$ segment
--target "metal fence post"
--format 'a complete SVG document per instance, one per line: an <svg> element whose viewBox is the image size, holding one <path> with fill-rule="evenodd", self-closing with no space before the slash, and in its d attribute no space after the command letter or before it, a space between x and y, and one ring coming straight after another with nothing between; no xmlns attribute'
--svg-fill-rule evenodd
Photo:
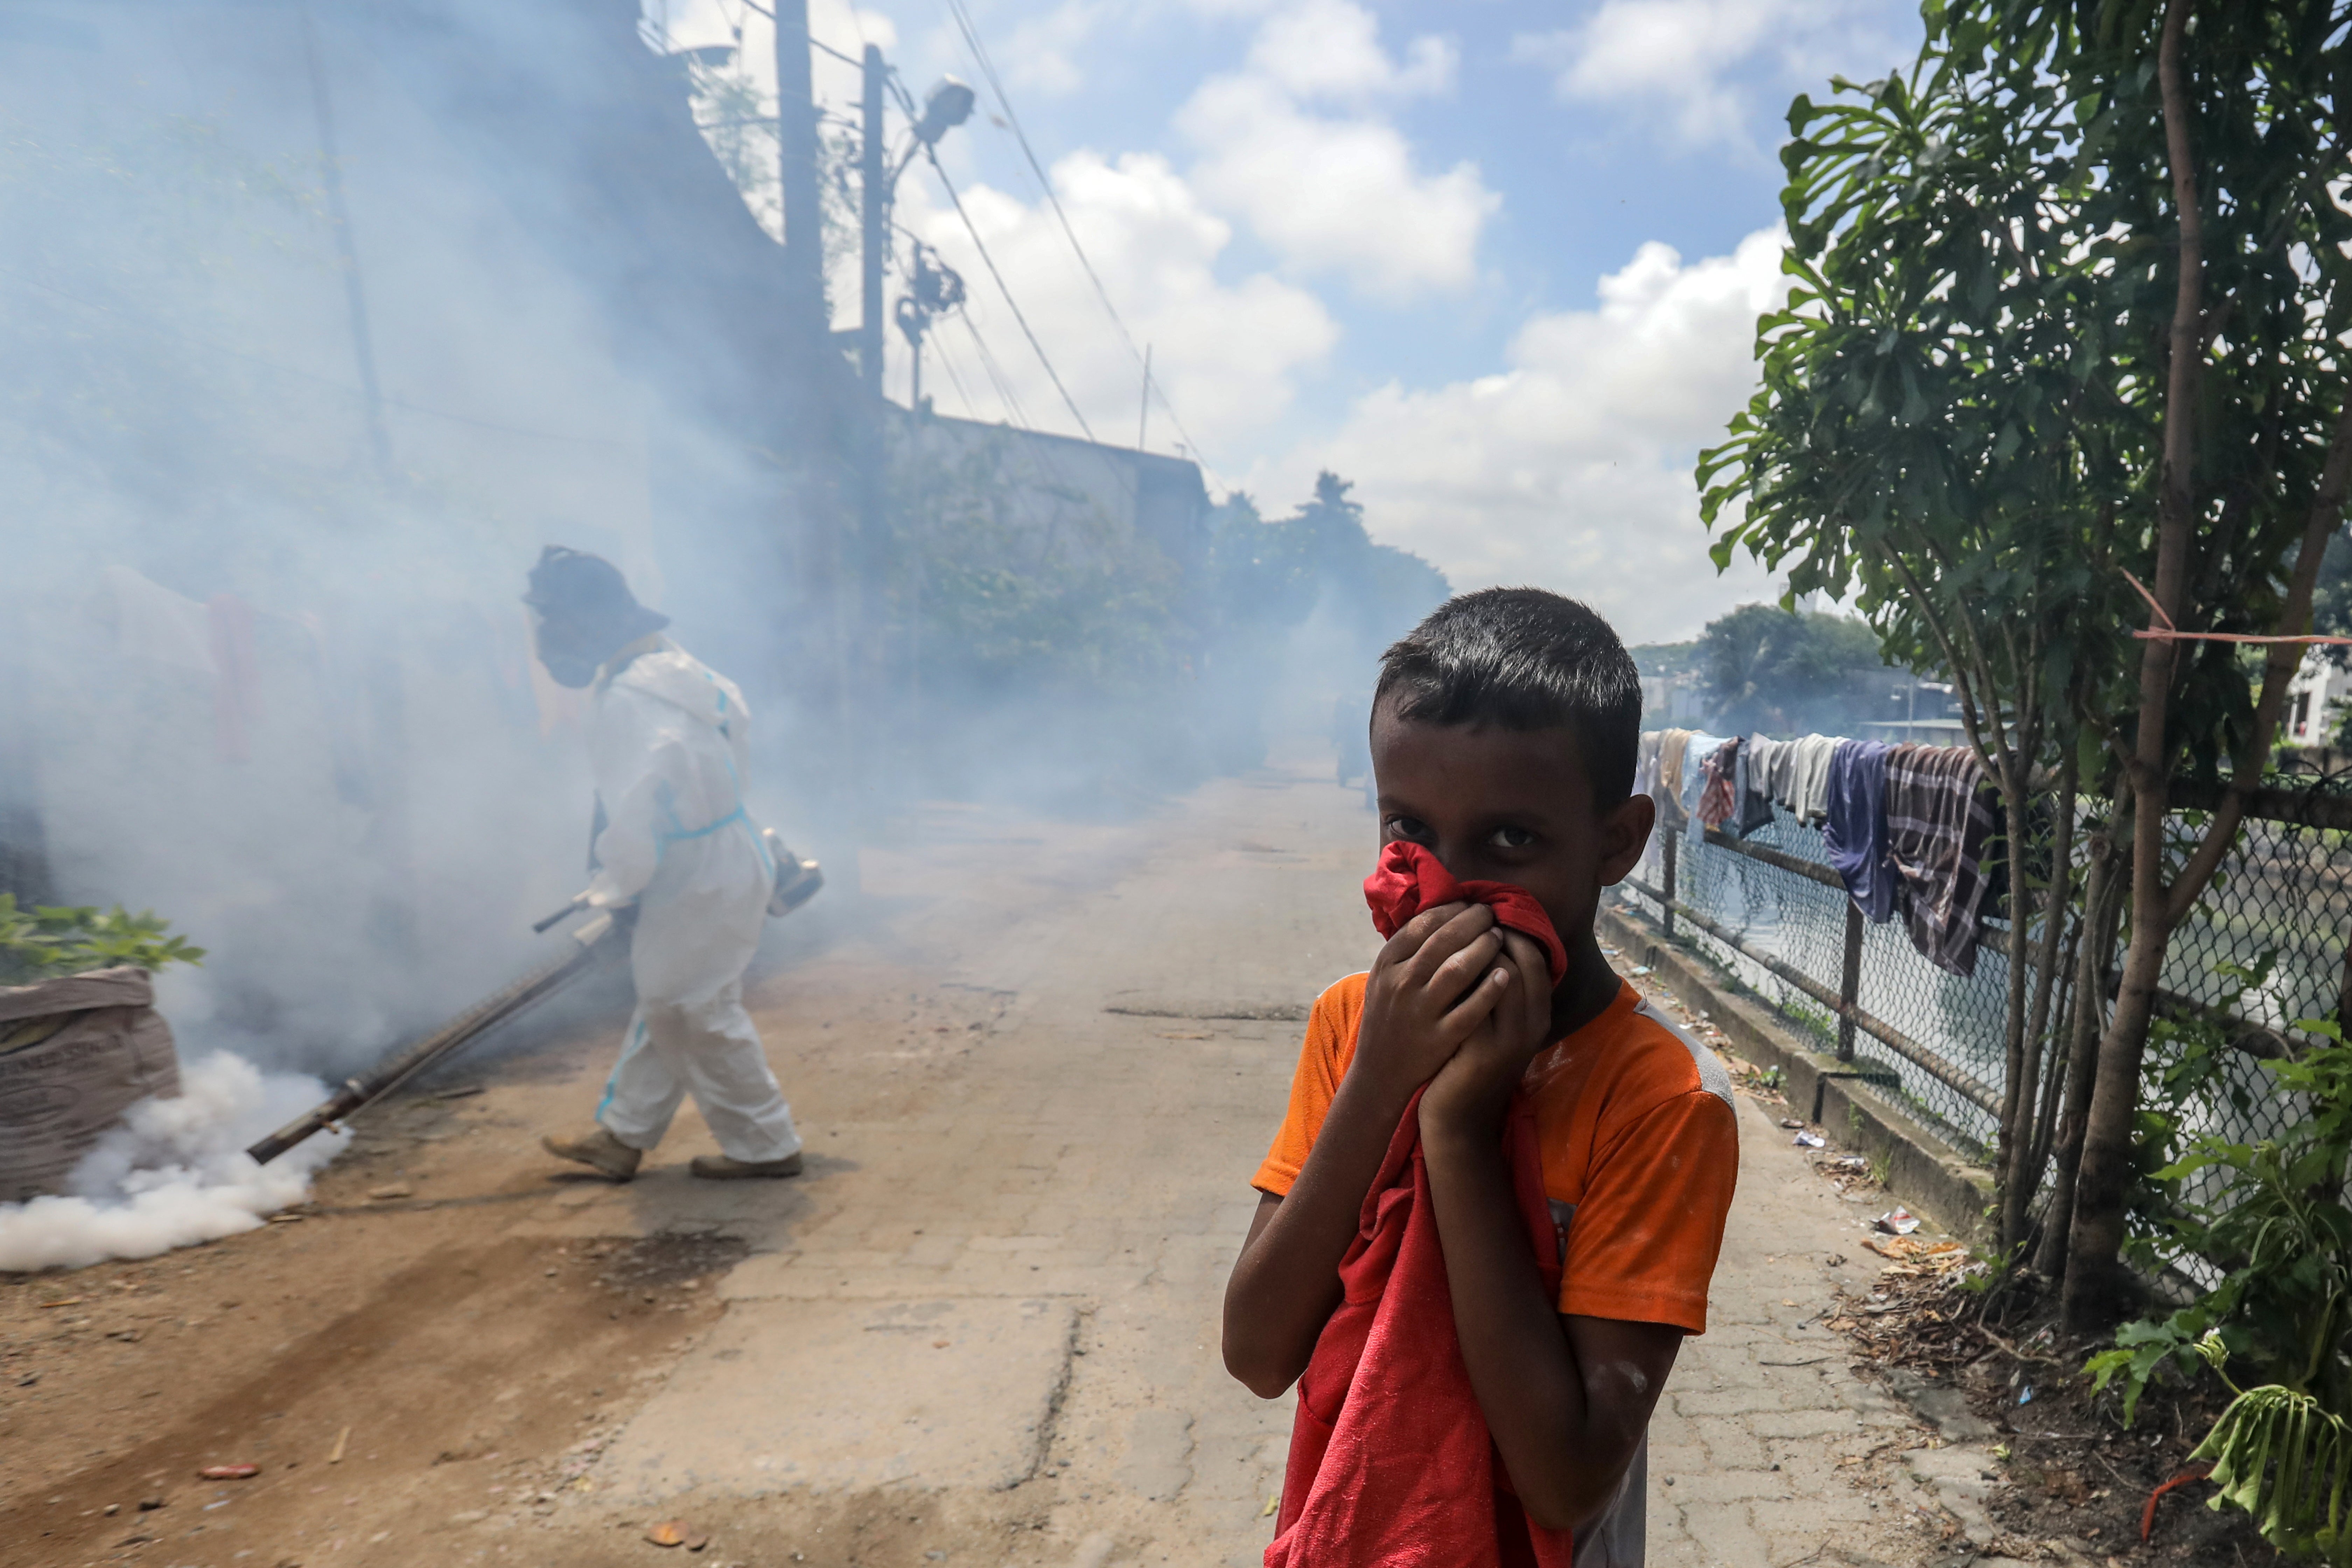
<svg viewBox="0 0 2352 1568"><path fill-rule="evenodd" d="M1676 936L1675 901L1677 898L1677 852L1679 834L1669 830L1664 837L1662 855L1662 889L1664 895L1662 920L1664 933L1668 940L1674 940Z"/></svg>
<svg viewBox="0 0 2352 1568"><path fill-rule="evenodd" d="M1864 920L1859 907L1849 898L1845 902L1845 920L1843 951L1839 989L1840 998L1848 1011L1839 1016L1837 1026L1837 1055L1842 1063L1853 1060L1855 1025L1850 1012L1858 1000L1858 981L1864 938Z"/></svg>

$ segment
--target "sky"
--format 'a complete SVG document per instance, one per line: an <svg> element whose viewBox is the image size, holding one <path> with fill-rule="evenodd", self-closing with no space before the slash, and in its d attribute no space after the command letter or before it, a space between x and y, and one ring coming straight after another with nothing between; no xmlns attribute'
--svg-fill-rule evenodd
<svg viewBox="0 0 2352 1568"><path fill-rule="evenodd" d="M919 158L897 185L894 301L918 239L966 279L967 318L936 324L924 358L924 390L940 410L1195 457L1216 496L1246 490L1269 517L1288 513L1326 468L1352 481L1373 537L1429 558L1460 588L1528 582L1586 598L1634 643L1685 638L1733 605L1778 595L1770 577L1745 557L1719 575L1708 559L1691 467L1752 391L1754 321L1780 299L1780 145L1792 96L1882 74L1916 55L1921 26L1911 0L961 0L995 81L973 55L949 0L810 1L814 37L848 57L879 45L915 100L950 73L979 89L980 111L939 144L971 228ZM677 47L740 42L737 71L772 92L773 27L750 0L644 0L649 34ZM820 52L819 103L846 122L856 115L858 72ZM886 390L907 399L910 355L894 330ZM833 283L837 327L859 314L854 274ZM1016 121L1062 210L1056 214L1015 132ZM1144 414L1142 348L1157 391Z"/></svg>

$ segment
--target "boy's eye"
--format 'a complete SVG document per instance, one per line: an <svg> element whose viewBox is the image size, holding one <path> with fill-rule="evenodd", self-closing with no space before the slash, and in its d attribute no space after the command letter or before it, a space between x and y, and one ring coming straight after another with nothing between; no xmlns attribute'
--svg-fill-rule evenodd
<svg viewBox="0 0 2352 1568"><path fill-rule="evenodd" d="M1394 816L1388 819L1387 827L1389 837L1425 843L1430 837L1429 828L1419 820L1406 816Z"/></svg>
<svg viewBox="0 0 2352 1568"><path fill-rule="evenodd" d="M1524 849L1532 846L1536 839L1536 834L1530 830L1516 826L1504 826L1496 829L1489 837L1489 843L1496 847L1509 850Z"/></svg>

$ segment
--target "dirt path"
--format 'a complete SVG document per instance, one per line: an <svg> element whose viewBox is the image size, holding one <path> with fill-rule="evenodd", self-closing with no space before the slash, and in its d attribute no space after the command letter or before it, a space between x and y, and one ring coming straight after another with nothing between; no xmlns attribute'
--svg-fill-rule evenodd
<svg viewBox="0 0 2352 1568"><path fill-rule="evenodd" d="M533 1147L538 1132L583 1121L611 1051L611 1019L483 1066L484 1093L404 1100L369 1120L305 1218L161 1260L0 1282L0 1533L10 1564L656 1563L648 1525L680 1519L710 1540L701 1563L1255 1563L1287 1437L1288 1402L1261 1405L1223 1375L1214 1351L1217 1298L1253 1200L1246 1183L1283 1101L1306 1003L1374 949L1357 893L1371 831L1360 799L1315 769L1214 784L1141 824L1076 826L943 806L864 864L865 900L794 918L752 1001L812 1148L809 1174L793 1184L709 1184L685 1177L686 1157L711 1146L689 1110L647 1173L625 1189L562 1178ZM1787 1134L1750 1106L1741 1193L1708 1334L1686 1352L1653 1437L1654 1562L1922 1562L1937 1537L1899 1474L1844 1458L1916 1436L1808 1322L1835 1279L1859 1279L1853 1214L1787 1147ZM260 1464L254 1480L201 1482L203 1465Z"/></svg>

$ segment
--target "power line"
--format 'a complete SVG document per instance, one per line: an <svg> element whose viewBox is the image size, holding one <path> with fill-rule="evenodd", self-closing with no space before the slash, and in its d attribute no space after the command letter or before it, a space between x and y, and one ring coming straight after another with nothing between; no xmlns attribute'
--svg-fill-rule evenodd
<svg viewBox="0 0 2352 1568"><path fill-rule="evenodd" d="M845 64L862 68L862 61L827 45L811 34L807 40L811 47ZM755 0L741 0L748 9L768 19L772 25L775 21L774 11ZM851 12L854 26L857 26L862 40L862 26L856 23L855 7Z"/></svg>
<svg viewBox="0 0 2352 1568"><path fill-rule="evenodd" d="M926 147L927 160L940 181L983 262L1033 350L1064 403L1088 441L1099 445L1084 416L1066 386L1020 308L974 224L966 210L954 185L931 148Z"/></svg>
<svg viewBox="0 0 2352 1568"><path fill-rule="evenodd" d="M1146 359L1120 315L1105 285L1084 249L1050 180L1038 160L962 0L946 0L951 15L1002 109L1028 164L1090 283L1132 355L1141 364ZM1160 401L1189 448L1206 469L1199 449L1167 395L1163 384L1157 388ZM1147 364L1147 390L1158 385L1149 380Z"/></svg>
<svg viewBox="0 0 2352 1568"><path fill-rule="evenodd" d="M1026 430L1032 427L1001 368L967 310L960 308L955 313L971 337L982 362L983 370L998 397L1003 413L1017 427Z"/></svg>
<svg viewBox="0 0 2352 1568"><path fill-rule="evenodd" d="M936 361L945 371L951 384L957 392L960 403L971 413L977 413L976 405L963 384L952 359L947 354L944 338L935 338L930 345Z"/></svg>

